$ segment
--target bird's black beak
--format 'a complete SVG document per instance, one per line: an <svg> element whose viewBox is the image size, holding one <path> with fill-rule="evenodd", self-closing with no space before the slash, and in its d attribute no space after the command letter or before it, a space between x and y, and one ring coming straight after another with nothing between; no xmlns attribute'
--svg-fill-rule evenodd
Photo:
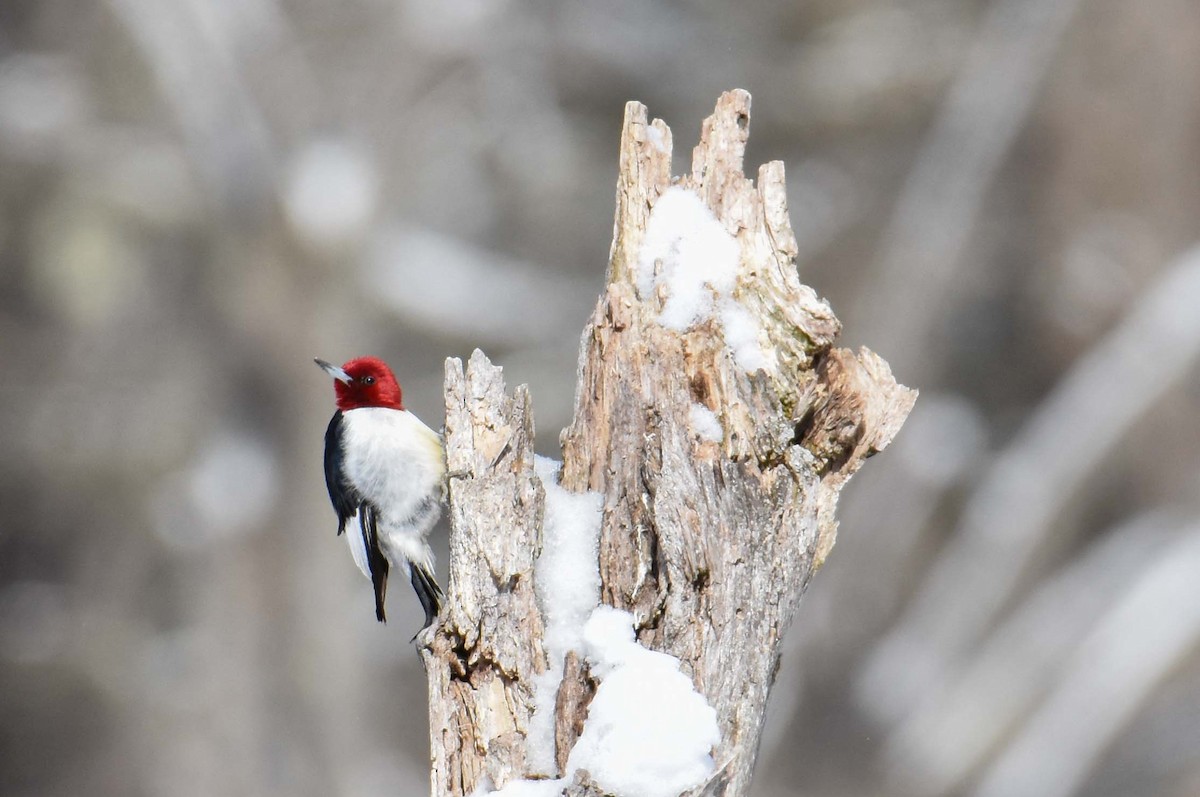
<svg viewBox="0 0 1200 797"><path fill-rule="evenodd" d="M341 368L318 358L314 358L314 362L323 370L333 378L346 384L350 384L353 381L351 376Z"/></svg>

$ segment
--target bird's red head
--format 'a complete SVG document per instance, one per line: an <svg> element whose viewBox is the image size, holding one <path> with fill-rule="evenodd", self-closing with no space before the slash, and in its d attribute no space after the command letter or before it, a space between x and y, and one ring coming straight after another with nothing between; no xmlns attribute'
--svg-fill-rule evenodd
<svg viewBox="0 0 1200 797"><path fill-rule="evenodd" d="M344 411L361 408L379 407L403 410L401 387L387 364L380 359L368 356L350 360L339 368L317 358L316 363L333 378L338 409Z"/></svg>

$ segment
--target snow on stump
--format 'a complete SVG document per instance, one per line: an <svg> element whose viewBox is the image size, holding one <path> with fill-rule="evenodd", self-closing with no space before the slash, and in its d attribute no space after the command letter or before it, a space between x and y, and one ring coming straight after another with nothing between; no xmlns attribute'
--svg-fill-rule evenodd
<svg viewBox="0 0 1200 797"><path fill-rule="evenodd" d="M477 351L466 367L448 360L446 386L451 535L447 604L439 623L419 639L430 686L433 795L672 797L676 795L746 795L782 639L806 586L835 543L837 495L862 462L891 442L917 395L894 381L886 363L873 353L832 348L841 326L827 304L798 279L781 162L766 163L754 182L741 173L751 105L746 91L724 93L703 128L688 176L671 177L672 131L637 102L627 104L622 134L615 228L605 290L582 336L574 421L562 434L562 466L534 458L532 410L524 387L507 396L499 369Z"/></svg>

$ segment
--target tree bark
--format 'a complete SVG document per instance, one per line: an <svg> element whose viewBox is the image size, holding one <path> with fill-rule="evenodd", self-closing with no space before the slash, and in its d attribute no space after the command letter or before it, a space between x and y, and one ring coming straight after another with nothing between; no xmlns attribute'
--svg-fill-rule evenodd
<svg viewBox="0 0 1200 797"><path fill-rule="evenodd" d="M633 612L640 644L671 654L716 711L722 739L713 751L716 773L690 794L741 796L748 792L768 693L779 663L780 641L809 582L833 546L837 527L834 513L841 488L867 457L887 446L911 408L916 393L895 383L885 362L869 351L831 348L841 326L827 304L799 280L795 266L796 242L788 219L782 162L761 166L756 184L741 173L749 126L750 96L735 90L724 94L703 127L689 175L671 178L671 131L638 103L627 104L622 134L615 228L605 290L582 336L574 421L562 434L562 487L599 492L604 498L600 540L601 602ZM533 425L528 395L523 386L507 397L499 370L477 351L465 371L457 360L448 361L446 439L450 484L451 554L446 610L439 625L421 638L430 687L434 797L469 795L480 785L498 788L518 777L559 775L527 771L524 742L533 708L533 677L548 669L532 572L540 547L544 492L533 471ZM646 290L646 265L638 257L658 197L674 185L696 193L739 247L738 277L731 299L757 323L757 343L766 363L749 373L732 351L719 318L707 318L681 332L660 324L665 290ZM583 726L594 685L583 659L569 655L555 710L559 768ZM697 404L720 420L720 436L693 429ZM579 772L569 794L604 794L600 787Z"/></svg>

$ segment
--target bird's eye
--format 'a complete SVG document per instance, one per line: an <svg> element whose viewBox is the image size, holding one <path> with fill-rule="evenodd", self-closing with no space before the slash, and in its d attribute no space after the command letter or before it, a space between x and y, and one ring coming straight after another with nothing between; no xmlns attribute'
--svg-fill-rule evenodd
<svg viewBox="0 0 1200 797"><path fill-rule="evenodd" d="M362 378L362 382L366 385L371 385L375 383L375 377L367 375Z"/></svg>

